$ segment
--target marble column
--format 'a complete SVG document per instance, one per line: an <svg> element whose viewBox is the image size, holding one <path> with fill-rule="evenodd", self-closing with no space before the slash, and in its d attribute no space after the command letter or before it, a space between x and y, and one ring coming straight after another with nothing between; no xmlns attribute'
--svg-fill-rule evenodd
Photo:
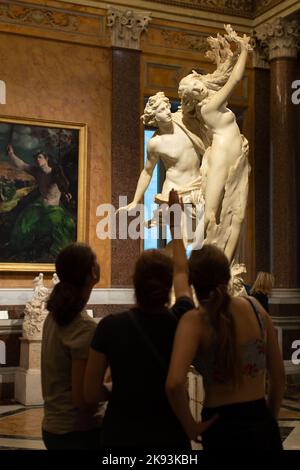
<svg viewBox="0 0 300 470"><path fill-rule="evenodd" d="M119 196L126 196L129 204L133 198L136 186L143 163L142 155L140 119L141 107L140 73L140 36L146 31L150 17L147 12L109 8L108 13L108 26L111 30L112 50L112 178L111 182L112 188L112 203L115 208L119 208ZM117 222L117 238L111 242L111 287L128 287L132 285L132 276L135 262L140 252L141 245L140 240L120 239ZM128 217L128 225L132 218Z"/></svg>
<svg viewBox="0 0 300 470"><path fill-rule="evenodd" d="M295 137L296 133L295 120L296 116L294 107L291 99L292 91L292 83L295 78L295 67L297 55L297 46L299 39L299 26L296 20L289 21L278 17L274 22L263 25L256 32L256 36L267 49L270 63L270 103L271 169L271 205L270 209L271 221L270 253L271 257L271 269L276 278L275 285L279 288L294 288L299 286L298 267L295 261L298 249L297 243L296 218L296 180L297 176L295 171L296 155Z"/></svg>
<svg viewBox="0 0 300 470"><path fill-rule="evenodd" d="M261 45L267 53L270 65L270 135L271 141L270 156L270 252L271 270L275 277L275 286L270 301L270 312L278 332L278 336L288 377L288 382L291 386L300 385L300 373L299 366L292 361L293 356L295 340L300 338L300 300L299 265L298 261L300 240L298 229L297 198L296 187L299 176L296 172L296 137L297 133L296 122L296 109L292 101L292 84L296 78L296 67L300 33L299 23L297 19L276 18L272 23L265 24L259 27L255 34Z"/></svg>
<svg viewBox="0 0 300 470"><path fill-rule="evenodd" d="M254 130L254 137L252 145L254 162L252 176L254 178L255 206L255 260L256 272L262 271L266 271L270 272L270 203L270 130L268 125L270 117L270 68L263 51L256 47L253 54L254 80L253 122Z"/></svg>

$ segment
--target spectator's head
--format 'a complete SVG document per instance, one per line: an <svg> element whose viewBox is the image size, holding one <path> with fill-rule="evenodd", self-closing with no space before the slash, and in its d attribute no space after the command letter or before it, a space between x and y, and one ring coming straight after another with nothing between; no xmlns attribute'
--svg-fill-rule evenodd
<svg viewBox="0 0 300 470"><path fill-rule="evenodd" d="M136 263L133 279L136 299L138 306L145 310L154 309L161 309L168 303L173 279L173 266L172 261L169 257L158 250L146 250L139 258Z"/></svg>
<svg viewBox="0 0 300 470"><path fill-rule="evenodd" d="M190 276L191 283L193 284L199 302L209 298L216 290L220 290L225 293L227 293L228 284L230 279L230 269L228 259L222 251L213 245L204 245L202 249L193 251L189 260Z"/></svg>
<svg viewBox="0 0 300 470"><path fill-rule="evenodd" d="M82 243L72 243L62 250L57 257L55 265L57 274L60 281L54 288L48 300L47 307L53 316L56 322L61 326L69 324L83 308L87 301L93 286L100 280L100 268L95 254L89 246Z"/></svg>
<svg viewBox="0 0 300 470"><path fill-rule="evenodd" d="M254 294L260 292L264 294L269 295L271 292L274 285L274 276L271 274L267 272L259 272L255 281L251 289L250 294Z"/></svg>

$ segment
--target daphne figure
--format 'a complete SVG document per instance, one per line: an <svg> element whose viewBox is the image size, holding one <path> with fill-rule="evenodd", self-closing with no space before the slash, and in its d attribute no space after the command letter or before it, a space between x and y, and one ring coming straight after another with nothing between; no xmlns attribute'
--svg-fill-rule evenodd
<svg viewBox="0 0 300 470"><path fill-rule="evenodd" d="M201 75L194 71L180 81L179 94L182 100L183 113L194 111L197 116L204 121L213 134L212 144L203 158L201 169L203 189L205 204L205 243L213 243L223 250L231 262L236 248L241 226L244 217L248 191L248 180L249 166L247 158L248 152L248 142L241 134L233 112L227 108L227 100L244 74L248 52L251 48L249 43L250 38L245 35L240 38L228 24L225 28L227 33L226 38L229 42L235 42L240 52L237 61L225 83L221 73L215 74ZM212 45L212 41L218 42L219 38L211 38L210 44L212 49L210 56L219 53Z"/></svg>

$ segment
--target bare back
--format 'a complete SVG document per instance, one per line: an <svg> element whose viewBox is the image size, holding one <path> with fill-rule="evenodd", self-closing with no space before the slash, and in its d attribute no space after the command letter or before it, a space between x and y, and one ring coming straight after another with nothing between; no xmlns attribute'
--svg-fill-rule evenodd
<svg viewBox="0 0 300 470"><path fill-rule="evenodd" d="M265 391L265 378L266 368L259 370L254 370L243 374L241 383L234 388L231 384L227 383L216 382L205 386L205 398L204 405L208 407L214 407L234 403L256 400L264 397ZM261 338L261 332L258 320L251 305L248 300L242 297L236 297L231 299L229 309L233 316L236 329L238 346L241 348L246 344L257 341ZM201 342L203 345L203 350L209 350L212 339L212 330L205 319L205 312L198 311L200 316ZM257 305L262 319L267 315L263 308ZM267 341L267 335L265 335L265 341Z"/></svg>

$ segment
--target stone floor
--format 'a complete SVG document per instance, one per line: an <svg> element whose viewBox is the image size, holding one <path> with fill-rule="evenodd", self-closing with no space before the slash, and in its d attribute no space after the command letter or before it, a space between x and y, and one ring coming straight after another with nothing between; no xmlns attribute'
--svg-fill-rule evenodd
<svg viewBox="0 0 300 470"><path fill-rule="evenodd" d="M33 406L27 407L17 404L9 404L0 405L0 450L45 449L41 436L41 424L43 413L43 408L39 406ZM280 429L284 447L287 450L300 450L300 394L284 398L283 405L280 414L279 421Z"/></svg>

